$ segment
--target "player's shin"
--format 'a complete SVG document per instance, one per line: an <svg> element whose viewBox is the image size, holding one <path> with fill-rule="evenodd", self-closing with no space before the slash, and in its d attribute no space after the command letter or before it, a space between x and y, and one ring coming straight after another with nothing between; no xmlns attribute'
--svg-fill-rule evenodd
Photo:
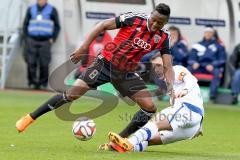
<svg viewBox="0 0 240 160"><path fill-rule="evenodd" d="M133 134L128 140L131 144L136 145L142 143L140 142L148 141L154 137L158 132L158 128L156 124L154 122L150 121L147 124Z"/></svg>
<svg viewBox="0 0 240 160"><path fill-rule="evenodd" d="M134 116L131 121L128 125L119 135L124 138L126 138L130 135L132 134L147 123L152 117L155 113L156 112L149 112L141 109L141 110L138 111Z"/></svg>
<svg viewBox="0 0 240 160"><path fill-rule="evenodd" d="M64 92L63 94L59 94L54 96L51 98L46 102L34 111L35 112L30 113L30 115L34 120L41 116L42 115L52 110L54 110L58 108L67 103L72 102L66 98L66 94Z"/></svg>

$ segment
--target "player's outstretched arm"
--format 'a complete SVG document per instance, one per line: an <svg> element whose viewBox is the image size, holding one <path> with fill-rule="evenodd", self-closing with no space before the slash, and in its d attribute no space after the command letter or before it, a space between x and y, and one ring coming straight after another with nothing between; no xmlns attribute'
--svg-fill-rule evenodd
<svg viewBox="0 0 240 160"><path fill-rule="evenodd" d="M174 104L175 96L175 94L173 88L174 77L174 73L172 65L172 55L168 54L163 54L162 57L163 61L164 73L167 85L168 91L168 92L171 97L172 104Z"/></svg>
<svg viewBox="0 0 240 160"><path fill-rule="evenodd" d="M172 63L172 55L170 54L163 54L162 57L163 61L164 73L166 80L167 83L169 84L173 84L174 80L174 73Z"/></svg>
<svg viewBox="0 0 240 160"><path fill-rule="evenodd" d="M80 47L80 48L74 51L70 56L73 63L78 63L81 58L82 55L86 53L90 45L96 38L100 33L104 31L109 30L117 29L115 18L111 18L100 22L95 26L89 35Z"/></svg>

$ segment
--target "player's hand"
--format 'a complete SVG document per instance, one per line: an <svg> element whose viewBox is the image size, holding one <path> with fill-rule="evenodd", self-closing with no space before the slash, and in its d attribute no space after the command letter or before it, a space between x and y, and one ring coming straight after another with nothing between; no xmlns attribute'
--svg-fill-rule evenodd
<svg viewBox="0 0 240 160"><path fill-rule="evenodd" d="M49 38L49 43L52 44L54 43L52 42L54 42L52 38L50 40Z"/></svg>
<svg viewBox="0 0 240 160"><path fill-rule="evenodd" d="M71 61L75 64L77 64L80 60L82 56L85 52L85 50L81 48L76 50L70 55L70 57Z"/></svg>
<svg viewBox="0 0 240 160"><path fill-rule="evenodd" d="M172 84L167 84L167 90L168 88L167 92L170 97L170 105L173 106L175 102L175 97L176 99L175 94L175 92L173 88Z"/></svg>
<svg viewBox="0 0 240 160"><path fill-rule="evenodd" d="M207 71L212 72L214 69L215 68L211 65L207 65L206 68Z"/></svg>
<svg viewBox="0 0 240 160"><path fill-rule="evenodd" d="M192 67L195 71L196 70L200 67L200 64L198 63L194 63Z"/></svg>
<svg viewBox="0 0 240 160"><path fill-rule="evenodd" d="M173 89L169 92L168 93L170 97L170 104L172 107L175 103L175 99L176 99L175 95L175 91Z"/></svg>
<svg viewBox="0 0 240 160"><path fill-rule="evenodd" d="M177 98L180 98L186 96L188 94L188 90L186 89L183 90L175 94L176 99Z"/></svg>
<svg viewBox="0 0 240 160"><path fill-rule="evenodd" d="M171 40L170 47L173 47L178 40L174 37L171 37Z"/></svg>

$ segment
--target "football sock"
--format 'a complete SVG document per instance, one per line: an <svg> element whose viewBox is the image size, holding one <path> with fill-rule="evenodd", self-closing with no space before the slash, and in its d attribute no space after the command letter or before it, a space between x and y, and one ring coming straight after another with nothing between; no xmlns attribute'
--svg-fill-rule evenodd
<svg viewBox="0 0 240 160"><path fill-rule="evenodd" d="M148 122L147 124L137 131L128 139L131 144L135 145L139 144L144 141L148 141L154 137L158 132L158 128L156 124L152 122Z"/></svg>
<svg viewBox="0 0 240 160"><path fill-rule="evenodd" d="M30 113L30 115L34 120L41 116L42 115L52 110L56 109L61 106L72 101L67 100L67 99L64 92L63 94L62 94L59 94L54 96L51 98L37 109L34 112Z"/></svg>
<svg viewBox="0 0 240 160"><path fill-rule="evenodd" d="M134 146L134 151L137 152L142 152L146 150L144 149L146 149L148 145L148 141L144 141Z"/></svg>
<svg viewBox="0 0 240 160"><path fill-rule="evenodd" d="M140 110L136 113L131 121L125 129L119 134L120 136L125 138L127 137L136 131L147 123L151 118L154 114L156 112L151 112L145 111L142 109Z"/></svg>

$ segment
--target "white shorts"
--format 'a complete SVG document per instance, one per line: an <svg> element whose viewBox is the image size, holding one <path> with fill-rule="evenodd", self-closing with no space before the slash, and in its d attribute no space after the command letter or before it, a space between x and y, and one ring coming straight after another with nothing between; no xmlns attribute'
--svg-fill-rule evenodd
<svg viewBox="0 0 240 160"><path fill-rule="evenodd" d="M172 131L160 131L159 133L163 144L167 144L183 140L190 139L201 130L203 117L198 113L191 111L188 107L184 106L182 108L182 104L181 103L179 104L175 104L174 107L169 107L161 111L157 116L158 119L160 115L162 119L163 118L167 118L170 124L173 129Z"/></svg>

